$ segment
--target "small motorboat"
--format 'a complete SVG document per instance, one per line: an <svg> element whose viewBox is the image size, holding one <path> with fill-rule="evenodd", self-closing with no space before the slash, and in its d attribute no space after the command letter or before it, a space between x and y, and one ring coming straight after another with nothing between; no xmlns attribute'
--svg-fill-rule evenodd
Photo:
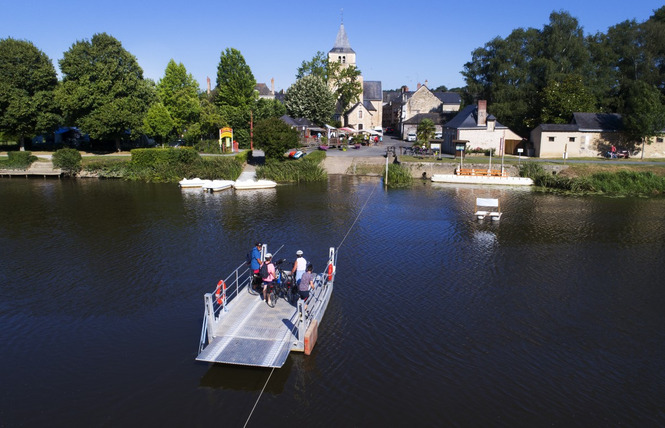
<svg viewBox="0 0 665 428"><path fill-rule="evenodd" d="M205 180L203 180L197 177L192 179L183 178L183 180L179 181L179 186L182 188L197 188L201 187L205 184Z"/></svg>
<svg viewBox="0 0 665 428"><path fill-rule="evenodd" d="M235 182L231 180L204 180L204 183L202 187L204 191L208 191L213 192L224 190L233 187Z"/></svg>
<svg viewBox="0 0 665 428"><path fill-rule="evenodd" d="M270 180L260 179L262 180L239 180L235 181L234 186L236 190L264 189L276 187L277 182Z"/></svg>

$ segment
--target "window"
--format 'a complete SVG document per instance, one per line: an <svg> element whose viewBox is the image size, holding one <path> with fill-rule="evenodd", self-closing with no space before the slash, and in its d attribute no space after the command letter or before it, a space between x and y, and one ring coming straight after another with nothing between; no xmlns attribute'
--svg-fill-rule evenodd
<svg viewBox="0 0 665 428"><path fill-rule="evenodd" d="M342 56L342 63L345 64L346 63L346 59L345 56Z"/></svg>
<svg viewBox="0 0 665 428"><path fill-rule="evenodd" d="M575 142L575 137L569 137L569 142Z"/></svg>
<svg viewBox="0 0 665 428"><path fill-rule="evenodd" d="M663 143L664 140L663 137L656 137L656 142L659 143Z"/></svg>
<svg viewBox="0 0 665 428"><path fill-rule="evenodd" d="M360 109L358 111L358 117L359 119L363 119L363 111L364 110Z"/></svg>
<svg viewBox="0 0 665 428"><path fill-rule="evenodd" d="M549 142L553 142L555 141L555 137L553 136L549 136L548 139Z"/></svg>

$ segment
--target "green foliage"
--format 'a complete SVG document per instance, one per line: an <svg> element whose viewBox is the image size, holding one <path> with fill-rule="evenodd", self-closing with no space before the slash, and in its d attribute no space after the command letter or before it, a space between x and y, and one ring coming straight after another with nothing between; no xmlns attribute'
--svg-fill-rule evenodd
<svg viewBox="0 0 665 428"><path fill-rule="evenodd" d="M143 121L146 134L150 135L155 137L158 143L162 144L166 142L168 136L172 133L175 126L175 123L171 117L168 110L163 104L158 102L153 104L149 109Z"/></svg>
<svg viewBox="0 0 665 428"><path fill-rule="evenodd" d="M525 162L521 164L519 171L520 176L529 178L534 179L539 176L546 174L544 170L540 164L535 162Z"/></svg>
<svg viewBox="0 0 665 428"><path fill-rule="evenodd" d="M665 130L665 100L659 90L654 86L642 81L636 81L628 84L625 90L626 96L625 95L624 118L625 134L632 139L640 142L646 140L650 137L661 135L664 128Z"/></svg>
<svg viewBox="0 0 665 428"><path fill-rule="evenodd" d="M131 159L133 164L142 168L149 168L156 167L160 165L164 165L174 167L178 166L182 164L189 165L200 159L200 157L196 150L190 147L180 147L182 148L135 149L131 150Z"/></svg>
<svg viewBox="0 0 665 428"><path fill-rule="evenodd" d="M323 125L329 121L334 113L335 105L335 98L324 81L320 78L314 75L308 75L296 81L287 91L285 96L285 100L286 111L289 116L296 118L306 118L319 125Z"/></svg>
<svg viewBox="0 0 665 428"><path fill-rule="evenodd" d="M268 160L264 166L257 168L257 177L264 178L280 182L318 182L327 180L327 173L320 165L321 161L325 158L325 152L314 152L296 160L291 159L285 162L280 162L274 159Z"/></svg>
<svg viewBox="0 0 665 428"><path fill-rule="evenodd" d="M296 80L299 80L310 75L318 77L322 80L327 83L328 79L328 56L323 52L319 50L310 61L303 61L300 67L297 69Z"/></svg>
<svg viewBox="0 0 665 428"><path fill-rule="evenodd" d="M198 121L201 113L201 105L199 101L198 94L199 87L198 84L191 74L187 73L185 66L181 63L176 64L172 58L166 67L164 78L159 81L157 85L157 92L160 100L164 105L173 121L173 125L178 135L182 134L194 123Z"/></svg>
<svg viewBox="0 0 665 428"><path fill-rule="evenodd" d="M255 91L256 81L250 68L246 63L244 58L240 52L233 48L227 48L221 55L217 73L217 103L220 105L227 105L245 108L249 107L256 98Z"/></svg>
<svg viewBox="0 0 665 428"><path fill-rule="evenodd" d="M234 157L197 158L189 162L184 162L176 160L171 162L165 161L154 161L150 164L139 162L119 160L99 161L92 162L85 166L85 170L105 178L121 178L132 181L163 182L177 182L184 177L192 178L197 177L204 179L221 179L236 180L242 171L243 164L241 155Z"/></svg>
<svg viewBox="0 0 665 428"><path fill-rule="evenodd" d="M333 88L333 92L338 103L344 110L348 106L359 101L359 97L363 90L362 84L360 80L361 72L355 65L344 66L340 63L332 61L328 61L328 83Z"/></svg>
<svg viewBox="0 0 665 428"><path fill-rule="evenodd" d="M596 104L593 96L583 83L581 76L573 74L569 74L561 81L550 81L548 85L543 89L542 94L543 105L540 120L541 123L551 123L563 124L570 123L574 112L594 112L596 108Z"/></svg>
<svg viewBox="0 0 665 428"><path fill-rule="evenodd" d="M435 126L433 121L429 119L425 118L418 124L417 129L417 140L429 146L429 141L433 138L435 131Z"/></svg>
<svg viewBox="0 0 665 428"><path fill-rule="evenodd" d="M74 176L80 172L82 168L82 158L80 153L78 150L70 148L62 148L53 153L52 159L53 167L60 168L65 175Z"/></svg>
<svg viewBox="0 0 665 428"><path fill-rule="evenodd" d="M126 51L118 40L104 33L93 35L91 40L78 41L66 52L60 62L63 79L56 97L64 112L67 124L78 126L81 131L88 134L94 139L109 141L115 141L118 149L122 139L126 137L129 130L134 137L142 132L143 118L156 97L154 90L150 83L143 78L143 72L133 55Z"/></svg>
<svg viewBox="0 0 665 428"><path fill-rule="evenodd" d="M298 131L292 128L281 120L276 118L269 118L257 122L254 131L254 143L256 147L262 149L265 153L266 159L283 160L283 154L291 148L298 146L299 136Z"/></svg>
<svg viewBox="0 0 665 428"><path fill-rule="evenodd" d="M56 72L50 59L30 42L8 38L0 40L0 131L8 136L17 137L22 148L25 138L38 134L51 132L56 129L61 121L60 112L54 101L54 92L58 84Z"/></svg>
<svg viewBox="0 0 665 428"><path fill-rule="evenodd" d="M286 108L283 103L276 99L270 99L260 98L256 103L253 110L253 117L254 121L273 117L277 118L281 117L286 114Z"/></svg>
<svg viewBox="0 0 665 428"><path fill-rule="evenodd" d="M413 180L411 174L410 169L400 164L392 163L388 165L387 184L388 188L403 188L411 186ZM385 171L383 175L384 180L386 180Z"/></svg>
<svg viewBox="0 0 665 428"><path fill-rule="evenodd" d="M3 162L3 166L7 168L14 169L26 169L34 162L39 158L33 155L30 151L11 151L7 153L8 157L7 161Z"/></svg>

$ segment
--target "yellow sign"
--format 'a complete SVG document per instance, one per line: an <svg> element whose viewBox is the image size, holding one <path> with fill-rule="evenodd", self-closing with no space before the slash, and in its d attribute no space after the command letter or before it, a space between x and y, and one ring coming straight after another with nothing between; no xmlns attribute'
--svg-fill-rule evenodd
<svg viewBox="0 0 665 428"><path fill-rule="evenodd" d="M226 128L220 128L220 139L225 138L233 138L233 132L232 128L228 127L224 127Z"/></svg>

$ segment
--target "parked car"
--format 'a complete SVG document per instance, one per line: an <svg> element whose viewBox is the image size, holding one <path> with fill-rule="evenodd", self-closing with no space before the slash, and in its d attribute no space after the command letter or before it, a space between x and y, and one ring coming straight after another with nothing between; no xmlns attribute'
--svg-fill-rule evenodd
<svg viewBox="0 0 665 428"><path fill-rule="evenodd" d="M407 136L406 141L411 142L415 142L417 139L417 137L415 133L408 133Z"/></svg>
<svg viewBox="0 0 665 428"><path fill-rule="evenodd" d="M436 132L434 135L434 139L442 139L442 132Z"/></svg>

